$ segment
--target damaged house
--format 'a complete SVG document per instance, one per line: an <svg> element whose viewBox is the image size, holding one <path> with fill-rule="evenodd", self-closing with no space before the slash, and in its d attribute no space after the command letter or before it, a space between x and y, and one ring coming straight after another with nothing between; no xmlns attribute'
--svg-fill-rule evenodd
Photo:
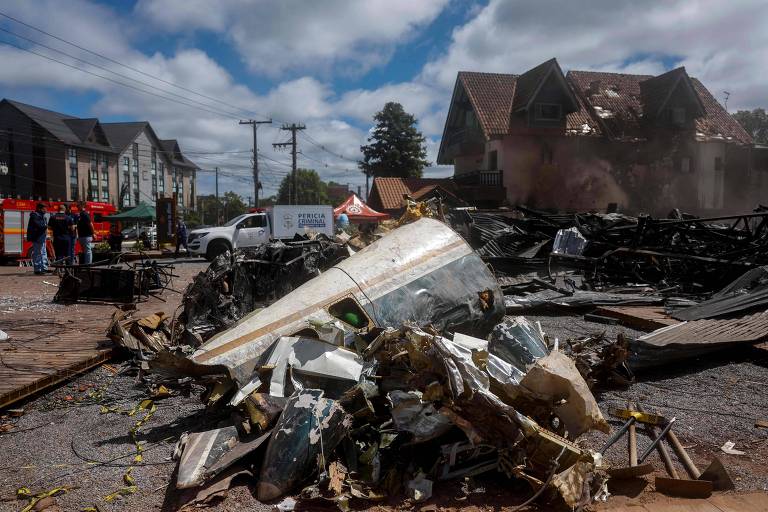
<svg viewBox="0 0 768 512"><path fill-rule="evenodd" d="M508 203L564 210L602 210L613 205L620 210L665 215L674 207L693 213L710 215L738 211L756 205L763 190L742 186L765 181L751 176L752 139L700 81L689 76L682 67L657 76L570 70L566 75L554 58L520 75L470 72L458 73L436 163L455 165L455 179L496 172L505 186Z"/></svg>

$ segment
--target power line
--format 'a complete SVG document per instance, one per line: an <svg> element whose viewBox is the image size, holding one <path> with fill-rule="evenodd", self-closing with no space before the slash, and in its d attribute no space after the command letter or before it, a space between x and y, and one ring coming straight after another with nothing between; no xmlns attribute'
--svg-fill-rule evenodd
<svg viewBox="0 0 768 512"><path fill-rule="evenodd" d="M176 93L159 88L154 85L117 72L106 67L83 59L63 51L49 46L1 27L0 30L20 39L25 40L39 46L58 53L82 63L108 72L120 77L143 85L181 99L186 100L199 105L210 108L217 108L216 106L210 105ZM221 110L222 115L233 117L238 115L235 113Z"/></svg>
<svg viewBox="0 0 768 512"><path fill-rule="evenodd" d="M15 44L4 40L0 40L0 44L4 44L35 55L40 57L60 64L79 71L137 91L189 107L208 112L216 115L238 119L236 116L224 115L223 113L190 104L151 92L129 84L124 83L106 76L86 70L27 48Z"/></svg>
<svg viewBox="0 0 768 512"><path fill-rule="evenodd" d="M17 23L69 45L91 54L145 76L166 84L221 104L258 117L268 117L261 114L231 104L224 101L160 78L147 73L141 70L89 49L50 33L40 28L27 23L0 11L0 15Z"/></svg>

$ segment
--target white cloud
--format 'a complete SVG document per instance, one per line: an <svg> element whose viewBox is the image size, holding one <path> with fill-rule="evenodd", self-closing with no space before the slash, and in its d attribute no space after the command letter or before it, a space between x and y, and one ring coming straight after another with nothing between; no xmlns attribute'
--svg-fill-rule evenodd
<svg viewBox="0 0 768 512"><path fill-rule="evenodd" d="M441 57L427 64L419 78L422 82L435 84L445 90L452 88L458 70L468 70L519 73L555 56L565 69L596 69L637 73L658 73L664 71L669 62L685 66L690 74L699 78L720 99L723 88L732 92L729 107L759 107L768 95L768 85L759 70L759 63L768 62L768 26L765 22L765 2L761 0L742 0L734 3L703 0L638 2L629 0L607 0L588 2L522 1L492 0L474 18L453 32L451 45Z"/></svg>
<svg viewBox="0 0 768 512"><path fill-rule="evenodd" d="M215 4L201 0L140 0L135 11L150 23L165 30L181 33L188 33L195 30L210 30L230 39L251 70L273 76L289 71L324 70L329 71L341 64L343 70L361 73L387 61L395 45L404 43L418 28L431 22L447 4L449 0L373 0L361 1L335 0L310 1L300 0L232 0Z"/></svg>

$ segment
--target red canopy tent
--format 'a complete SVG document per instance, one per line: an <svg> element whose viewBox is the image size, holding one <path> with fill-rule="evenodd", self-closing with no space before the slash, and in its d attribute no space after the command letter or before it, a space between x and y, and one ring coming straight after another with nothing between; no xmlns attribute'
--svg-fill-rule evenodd
<svg viewBox="0 0 768 512"><path fill-rule="evenodd" d="M389 215L385 213L377 212L364 203L357 195L353 193L340 205L334 209L334 217L337 217L344 212L348 216L350 223L376 222L388 219Z"/></svg>

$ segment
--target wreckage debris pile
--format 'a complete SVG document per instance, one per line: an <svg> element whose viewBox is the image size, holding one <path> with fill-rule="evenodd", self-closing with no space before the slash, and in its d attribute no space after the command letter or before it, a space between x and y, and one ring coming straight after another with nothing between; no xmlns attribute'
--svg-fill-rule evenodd
<svg viewBox="0 0 768 512"><path fill-rule="evenodd" d="M283 296L310 279L347 257L349 253L343 245L318 235L315 239L301 239L289 242L275 241L255 247L235 250L234 254L225 253L212 262L208 269L199 274L185 292L183 300L183 311L178 321L184 326L184 333L193 346L198 346L215 334L228 328L249 313Z"/></svg>
<svg viewBox="0 0 768 512"><path fill-rule="evenodd" d="M180 460L178 488L206 485L232 463L251 465L258 478L257 492L260 500L272 500L299 489L304 500L331 500L344 509L350 499L377 500L404 492L417 502L429 498L432 482L496 471L529 482L533 493L574 506L604 492L603 479L596 470L594 455L572 442L590 429L609 430L588 387L571 358L558 351L550 352L537 329L521 317L506 319L488 341L459 334L450 339L412 325L382 331L369 343L360 338L357 351L314 338L284 337L275 342L265 363L258 369L259 387L245 397L218 381L207 395L209 405L235 404L242 422L212 431L189 434ZM206 445L210 453L198 453Z"/></svg>
<svg viewBox="0 0 768 512"><path fill-rule="evenodd" d="M768 212L761 212L731 217L699 218L673 211L668 219L658 219L647 216L632 217L617 213L547 214L519 206L504 215L488 213L466 213L470 219L468 240L483 258L507 272L503 264L526 258L552 258L558 265L582 270L592 289L626 283L644 283L679 293L698 296L711 294L749 269L768 263Z"/></svg>

